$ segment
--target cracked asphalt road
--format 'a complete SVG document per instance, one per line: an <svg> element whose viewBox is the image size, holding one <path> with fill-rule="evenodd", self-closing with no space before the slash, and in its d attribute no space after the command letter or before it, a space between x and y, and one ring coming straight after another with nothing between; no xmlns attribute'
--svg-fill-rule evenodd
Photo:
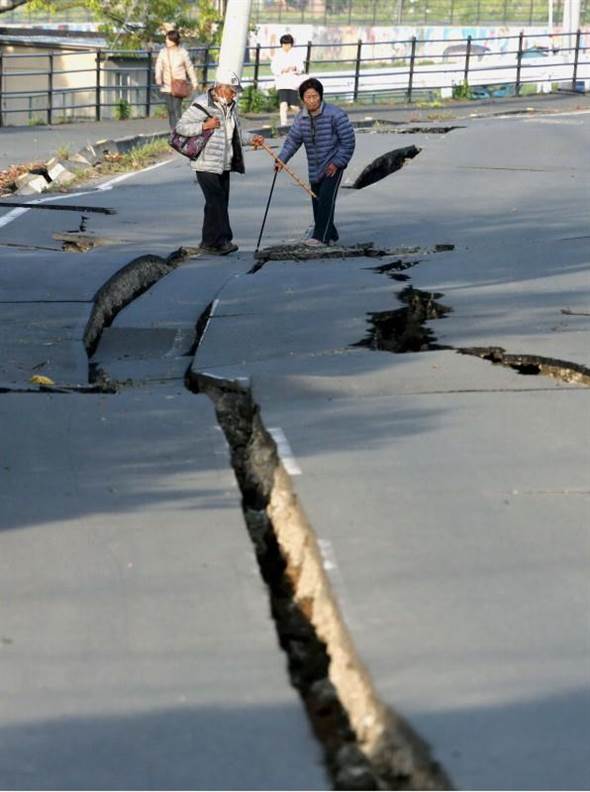
<svg viewBox="0 0 590 792"><path fill-rule="evenodd" d="M590 117L582 114L546 124L541 117L475 121L447 135L408 135L403 141L423 151L395 174L360 191L342 191L336 215L344 244L373 240L379 247L453 245L456 249L421 255L402 286L373 268L388 259L269 261L256 275L248 274L272 172L264 154L249 154L250 175L232 180L232 219L241 252L225 259L189 259L122 310L104 334L92 360L125 386L117 395L0 394L4 455L0 481L2 533L2 661L6 700L0 764L11 788L52 787L148 788L320 788L328 784L302 709L289 684L239 510L239 497L210 401L183 388L186 368L223 379L248 378L267 427L280 427L302 472L293 482L302 505L330 560L326 564L351 634L383 701L405 717L427 741L457 788L587 788L589 689L588 389L515 372L447 349L398 355L354 346L366 336L369 315L402 307L396 295L407 286L439 294L453 311L430 325L441 346L503 346L510 354L543 355L588 366L588 207L590 162L585 151ZM180 244L197 244L201 199L183 162L177 160L83 201L117 209L118 215L89 217L88 230L116 241L83 254L2 248L2 243L50 245L51 235L77 226L59 212L26 214L0 230L1 346L0 387L30 387L31 373L47 374L58 384L88 384L88 363L81 338L97 289L113 274L141 253L166 256ZM264 244L296 238L309 222L309 206L285 178L272 205ZM399 136L361 134L357 146L363 162L399 146ZM199 317L211 303L215 307L194 359L188 354Z"/></svg>

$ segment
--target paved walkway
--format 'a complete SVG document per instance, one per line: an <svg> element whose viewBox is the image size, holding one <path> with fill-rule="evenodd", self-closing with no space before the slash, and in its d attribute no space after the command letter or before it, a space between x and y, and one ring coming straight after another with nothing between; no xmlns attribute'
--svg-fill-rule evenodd
<svg viewBox="0 0 590 792"><path fill-rule="evenodd" d="M57 152L60 147L67 147L72 153L85 145L106 138L118 138L130 135L166 131L167 123L164 119L146 118L123 121L108 121L28 127L5 127L0 129L0 170L14 164L35 161L45 161ZM549 112L590 108L590 98L583 95L561 94L555 95L482 102L464 102L437 108L414 105L363 105L348 109L349 114L357 121L367 116L399 121L436 122L470 117L474 114L490 116L506 112L524 111L528 108ZM278 122L277 114L244 115L245 129Z"/></svg>

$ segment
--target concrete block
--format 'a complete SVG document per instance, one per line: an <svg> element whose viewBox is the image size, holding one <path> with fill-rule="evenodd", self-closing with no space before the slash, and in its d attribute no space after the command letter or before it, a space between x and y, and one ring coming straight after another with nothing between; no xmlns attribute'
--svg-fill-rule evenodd
<svg viewBox="0 0 590 792"><path fill-rule="evenodd" d="M83 162L78 160L74 160L70 158L66 159L61 159L57 157L52 157L46 164L45 166L51 179L53 180L52 171L58 164L75 173L79 173L88 169L89 165L86 161Z"/></svg>
<svg viewBox="0 0 590 792"><path fill-rule="evenodd" d="M79 162L91 166L97 165L101 158L93 145L89 144L78 152L70 157L70 161Z"/></svg>
<svg viewBox="0 0 590 792"><path fill-rule="evenodd" d="M39 194L46 190L49 184L46 178L42 175L30 173L25 173L18 177L15 182L17 188L16 192L21 195L28 195Z"/></svg>
<svg viewBox="0 0 590 792"><path fill-rule="evenodd" d="M103 139L93 144L93 149L101 162L107 154L116 154L120 153L117 144L114 140L110 139Z"/></svg>
<svg viewBox="0 0 590 792"><path fill-rule="evenodd" d="M124 154L140 146L145 144L146 141L145 136L141 135L130 135L109 142L112 142L116 148L117 153Z"/></svg>
<svg viewBox="0 0 590 792"><path fill-rule="evenodd" d="M68 167L67 161L59 161L54 159L47 162L47 167L48 175L52 183L63 185L67 185L76 179L77 172L75 164L73 167Z"/></svg>

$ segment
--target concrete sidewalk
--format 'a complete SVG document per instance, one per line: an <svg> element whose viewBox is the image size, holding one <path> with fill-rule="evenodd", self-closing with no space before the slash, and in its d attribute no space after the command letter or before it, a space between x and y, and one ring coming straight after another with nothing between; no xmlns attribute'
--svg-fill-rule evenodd
<svg viewBox="0 0 590 792"><path fill-rule="evenodd" d="M89 143L104 139L117 139L125 136L168 131L166 119L143 118L123 121L86 122L48 126L37 126L5 127L0 130L0 171L14 164L48 160L60 147L66 147L73 153ZM578 109L590 109L590 97L576 94L555 94L481 102L458 102L438 107L402 104L394 105L382 104L342 105L354 121L359 121L368 116L375 118L402 123L410 122L429 123L463 119L476 115L488 117L503 113L526 112L527 108L532 108L534 112L565 112ZM272 114L242 114L244 128L249 129L278 123L278 113Z"/></svg>
<svg viewBox="0 0 590 792"><path fill-rule="evenodd" d="M112 139L135 135L167 131L167 121L160 119L135 119L127 121L109 121L47 126L19 127L5 127L0 130L0 170L15 164L46 161L64 146L72 154L87 145L103 139Z"/></svg>

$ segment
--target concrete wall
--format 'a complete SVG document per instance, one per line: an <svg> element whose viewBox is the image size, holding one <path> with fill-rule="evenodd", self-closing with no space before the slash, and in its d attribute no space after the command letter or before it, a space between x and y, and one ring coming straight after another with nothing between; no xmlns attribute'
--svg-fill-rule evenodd
<svg viewBox="0 0 590 792"><path fill-rule="evenodd" d="M536 43L548 45L547 26L530 27L497 25L479 26L349 26L334 27L308 24L264 24L257 26L252 36L251 44L259 43L263 47L277 46L281 35L287 32L292 34L297 44L303 45L310 41L314 44L312 55L314 61L354 58L356 51L356 45L359 38L364 42L363 57L387 59L409 55L410 47L409 42L414 35L418 41L417 54L422 57L442 55L445 49L454 39L464 40L469 36L486 46L493 52L501 53L517 48L517 40L511 40L509 36L518 36L522 29L525 33L525 47ZM273 52L262 50L261 56L267 60ZM555 32L557 36L562 32L556 28Z"/></svg>
<svg viewBox="0 0 590 792"><path fill-rule="evenodd" d="M13 44L3 46L2 106L3 123L8 126L44 123L48 121L48 113L50 80L48 74L53 52L53 89L52 118L53 124L83 119L94 119L96 112L96 50L69 51L56 49L49 46L45 48ZM141 105L134 110L141 116L145 105L146 68L144 64L121 60L110 60L101 64L100 97L102 104L102 118L113 118L115 110L104 105L122 100Z"/></svg>

